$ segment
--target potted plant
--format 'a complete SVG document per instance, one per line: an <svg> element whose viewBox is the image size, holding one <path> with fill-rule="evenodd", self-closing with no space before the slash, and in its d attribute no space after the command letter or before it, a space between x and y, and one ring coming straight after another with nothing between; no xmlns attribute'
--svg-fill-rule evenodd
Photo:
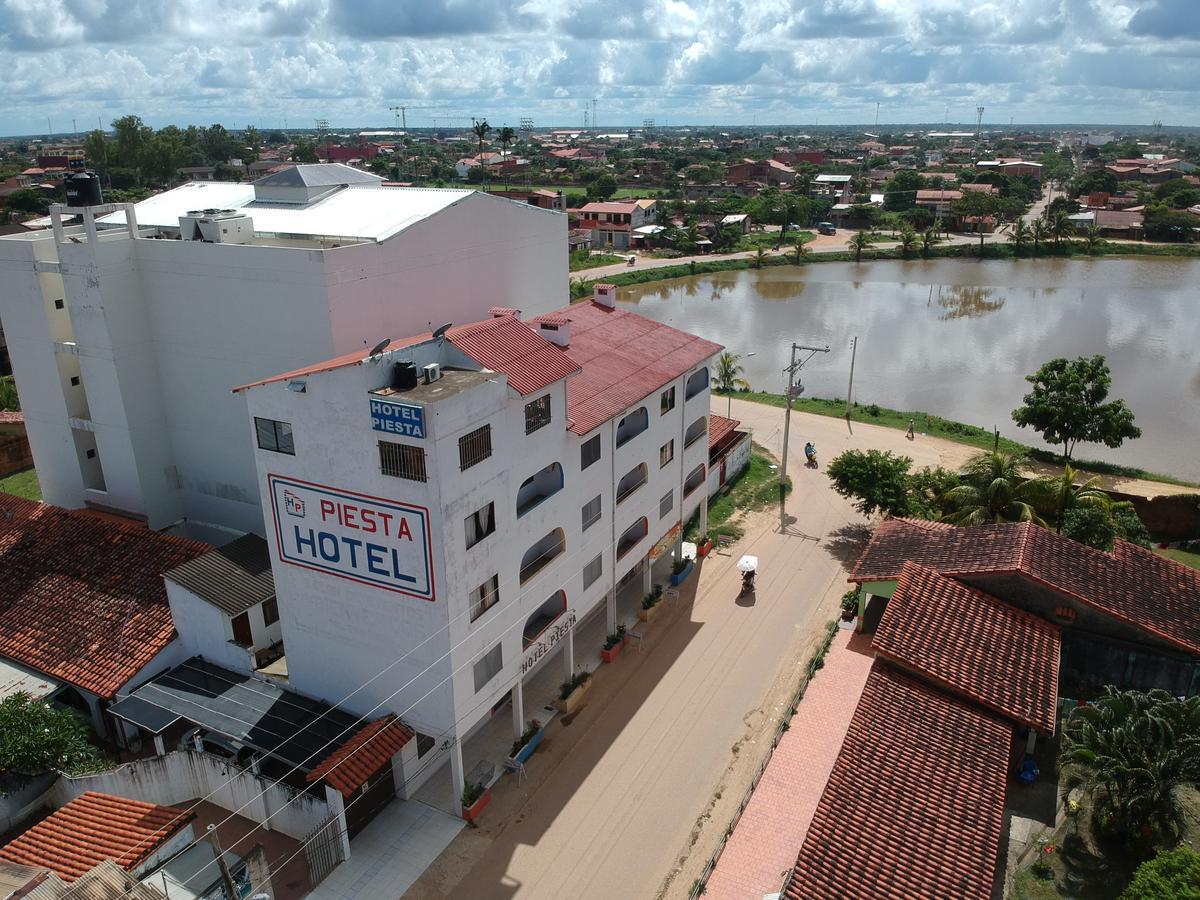
<svg viewBox="0 0 1200 900"><path fill-rule="evenodd" d="M544 728L537 719L531 719L525 731L519 739L514 742L510 755L517 763L523 763L529 759L540 744L544 735Z"/></svg>
<svg viewBox="0 0 1200 900"><path fill-rule="evenodd" d="M713 542L709 535L703 534L697 539L696 548L697 558L702 558L706 557L713 547Z"/></svg>
<svg viewBox="0 0 1200 900"><path fill-rule="evenodd" d="M647 622L651 621L656 613L663 596L661 585L655 585L653 591L644 598L641 608L638 613L639 620Z"/></svg>
<svg viewBox="0 0 1200 900"><path fill-rule="evenodd" d="M625 642L625 626L620 625L615 633L609 634L606 638L604 646L601 652L601 658L606 663L611 663L619 654Z"/></svg>
<svg viewBox="0 0 1200 900"><path fill-rule="evenodd" d="M682 583L691 573L693 565L693 560L689 559L681 559L674 562L672 568L672 574L670 577L670 583L673 588Z"/></svg>
<svg viewBox="0 0 1200 900"><path fill-rule="evenodd" d="M561 685L559 698L557 705L560 712L565 715L573 712L581 703L591 684L589 672L584 671L576 674L569 680Z"/></svg>
<svg viewBox="0 0 1200 900"><path fill-rule="evenodd" d="M469 784L464 787L462 799L462 818L470 822L475 820L492 800L491 790L486 789L480 784Z"/></svg>

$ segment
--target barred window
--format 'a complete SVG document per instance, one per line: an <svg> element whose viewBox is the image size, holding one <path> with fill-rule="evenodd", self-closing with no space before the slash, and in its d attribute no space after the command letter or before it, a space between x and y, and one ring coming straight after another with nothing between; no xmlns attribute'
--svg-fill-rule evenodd
<svg viewBox="0 0 1200 900"><path fill-rule="evenodd" d="M529 434L547 425L551 420L551 399L549 394L525 404L525 414L526 434Z"/></svg>
<svg viewBox="0 0 1200 900"><path fill-rule="evenodd" d="M498 575L493 575L489 580L472 591L470 597L470 618L472 622L478 619L484 612L497 604L499 600L499 586Z"/></svg>
<svg viewBox="0 0 1200 900"><path fill-rule="evenodd" d="M254 417L258 448L266 450L291 455L295 455L293 435L290 423L262 418Z"/></svg>
<svg viewBox="0 0 1200 900"><path fill-rule="evenodd" d="M420 447L386 441L378 441L382 474L422 482L427 481L425 450Z"/></svg>
<svg viewBox="0 0 1200 900"><path fill-rule="evenodd" d="M492 449L490 425L485 425L460 437L459 441L460 463L460 470L465 470L490 457L492 453Z"/></svg>
<svg viewBox="0 0 1200 900"><path fill-rule="evenodd" d="M586 565L583 571L583 586L585 590L599 579L602 573L602 555L598 555Z"/></svg>

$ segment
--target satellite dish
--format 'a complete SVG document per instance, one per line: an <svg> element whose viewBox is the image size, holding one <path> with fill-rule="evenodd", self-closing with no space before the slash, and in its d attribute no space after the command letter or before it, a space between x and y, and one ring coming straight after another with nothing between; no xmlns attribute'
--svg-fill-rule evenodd
<svg viewBox="0 0 1200 900"><path fill-rule="evenodd" d="M432 338L436 339L440 339L444 337L446 333L453 323L446 323L433 332Z"/></svg>
<svg viewBox="0 0 1200 900"><path fill-rule="evenodd" d="M374 357L380 355L390 343L390 339L385 338L373 347L369 353L369 357Z"/></svg>

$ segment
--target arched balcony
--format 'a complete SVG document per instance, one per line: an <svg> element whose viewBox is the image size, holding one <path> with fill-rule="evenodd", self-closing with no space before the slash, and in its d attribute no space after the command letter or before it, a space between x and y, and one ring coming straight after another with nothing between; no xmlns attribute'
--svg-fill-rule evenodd
<svg viewBox="0 0 1200 900"><path fill-rule="evenodd" d="M648 471L646 463L640 463L623 476L617 484L617 504L621 503L647 482L648 476Z"/></svg>
<svg viewBox="0 0 1200 900"><path fill-rule="evenodd" d="M708 430L707 426L708 424L706 416L702 416L688 426L685 435L685 447L689 447L702 437L706 435Z"/></svg>
<svg viewBox="0 0 1200 900"><path fill-rule="evenodd" d="M617 543L617 558L619 559L629 552L633 547L648 534L648 521L645 516L636 521L623 532Z"/></svg>
<svg viewBox="0 0 1200 900"><path fill-rule="evenodd" d="M687 380L685 391L685 400L689 400L704 390L709 384L709 371L707 367L703 367L690 375Z"/></svg>
<svg viewBox="0 0 1200 900"><path fill-rule="evenodd" d="M616 444L618 448L624 445L647 429L649 420L646 407L641 407L619 421L616 434Z"/></svg>
<svg viewBox="0 0 1200 900"><path fill-rule="evenodd" d="M706 469L705 465L701 464L691 471L685 480L684 485L684 497L688 496L705 483Z"/></svg>
<svg viewBox="0 0 1200 900"><path fill-rule="evenodd" d="M541 635L567 609L567 598L564 590L559 590L553 594L527 618L523 630L523 649L527 648L537 640Z"/></svg>
<svg viewBox="0 0 1200 900"><path fill-rule="evenodd" d="M562 528L556 528L547 534L528 549L522 558L520 572L520 582L524 584L565 551L565 535Z"/></svg>
<svg viewBox="0 0 1200 900"><path fill-rule="evenodd" d="M535 474L524 481L519 489L516 501L516 513L519 518L562 489L564 483L563 468L560 463L555 462L548 465Z"/></svg>

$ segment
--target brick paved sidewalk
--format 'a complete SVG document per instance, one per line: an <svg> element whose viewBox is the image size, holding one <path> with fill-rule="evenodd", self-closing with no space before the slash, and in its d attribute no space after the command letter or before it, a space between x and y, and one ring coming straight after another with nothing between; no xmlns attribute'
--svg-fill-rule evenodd
<svg viewBox="0 0 1200 900"><path fill-rule="evenodd" d="M714 900L751 900L780 890L796 859L844 739L873 662L869 639L844 629L836 634L823 668L817 672L778 746L708 881L704 897Z"/></svg>

